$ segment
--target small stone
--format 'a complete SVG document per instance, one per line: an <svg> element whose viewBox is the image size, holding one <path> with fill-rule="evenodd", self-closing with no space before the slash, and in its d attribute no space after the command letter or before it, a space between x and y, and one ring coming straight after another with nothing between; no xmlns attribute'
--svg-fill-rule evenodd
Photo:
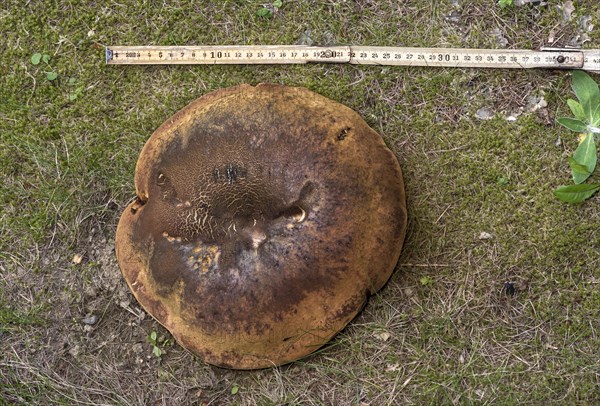
<svg viewBox="0 0 600 406"><path fill-rule="evenodd" d="M456 24L460 23L461 17L459 13L455 10L453 10L449 15L445 16L445 19L447 22Z"/></svg>
<svg viewBox="0 0 600 406"><path fill-rule="evenodd" d="M74 347L70 348L68 352L69 352L70 355L76 358L79 354L80 354L81 350L79 345L75 345Z"/></svg>
<svg viewBox="0 0 600 406"><path fill-rule="evenodd" d="M335 36L332 32L328 31L324 31L322 35L321 40L319 45L324 46L330 46L335 44L336 43Z"/></svg>
<svg viewBox="0 0 600 406"><path fill-rule="evenodd" d="M564 5L557 5L557 8L562 12L564 20L567 21L571 20L571 16L572 14L575 10L575 8L572 1L569 0L564 2Z"/></svg>
<svg viewBox="0 0 600 406"><path fill-rule="evenodd" d="M388 341L391 336L391 334L387 332L383 331L385 332L379 332L374 334L375 337L384 342Z"/></svg>
<svg viewBox="0 0 600 406"><path fill-rule="evenodd" d="M489 120L493 118L494 114L489 108L485 107L480 109L475 113L475 117L481 120Z"/></svg>
<svg viewBox="0 0 600 406"><path fill-rule="evenodd" d="M80 254L75 254L73 257L72 262L75 264L80 264L82 262L83 258L84 257Z"/></svg>
<svg viewBox="0 0 600 406"><path fill-rule="evenodd" d="M508 122L513 122L517 121L518 117L521 114L518 112L513 112L513 113L506 115L505 118Z"/></svg>
<svg viewBox="0 0 600 406"><path fill-rule="evenodd" d="M547 102L544 97L543 95L539 96L533 95L529 95L526 100L527 100L527 105L526 109L530 112L534 112L540 109L547 107Z"/></svg>
<svg viewBox="0 0 600 406"><path fill-rule="evenodd" d="M311 32L310 30L306 30L306 31L302 33L299 39L296 43L296 44L301 45L311 46L314 42L311 37Z"/></svg>
<svg viewBox="0 0 600 406"><path fill-rule="evenodd" d="M88 316L83 319L82 320L83 323L90 326L96 324L98 320L98 317L95 315L92 315Z"/></svg>
<svg viewBox="0 0 600 406"><path fill-rule="evenodd" d="M558 136L556 141L555 144L558 148L559 147L562 145L562 140L560 136Z"/></svg>
<svg viewBox="0 0 600 406"><path fill-rule="evenodd" d="M494 36L498 45L500 48L504 48L508 45L509 41L505 38L503 34L499 28L494 28L491 32L492 36Z"/></svg>
<svg viewBox="0 0 600 406"><path fill-rule="evenodd" d="M590 15L586 15L581 17L580 22L580 28L585 32L590 32L593 30L594 26L591 22L592 21L592 17Z"/></svg>
<svg viewBox="0 0 600 406"><path fill-rule="evenodd" d="M493 235L487 232L481 232L479 236L479 239L482 240L488 240L493 238Z"/></svg>

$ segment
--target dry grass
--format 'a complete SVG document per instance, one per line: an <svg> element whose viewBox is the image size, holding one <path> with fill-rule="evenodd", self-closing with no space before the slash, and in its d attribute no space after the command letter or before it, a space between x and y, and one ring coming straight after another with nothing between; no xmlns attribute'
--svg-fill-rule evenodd
<svg viewBox="0 0 600 406"><path fill-rule="evenodd" d="M568 181L567 155L577 145L574 137L554 125L556 115L566 114L566 99L571 97L567 72L424 69L319 65L270 67L232 66L200 67L105 67L104 44L226 44L294 43L307 31L315 41L353 44L484 47L498 46L492 30L498 28L511 48L567 44L581 32L580 17L587 15L600 27L600 7L595 0L577 2L571 21L566 21L555 5L500 9L488 1L463 2L381 1L287 1L271 20L255 16L261 2L239 0L199 3L142 1L99 4L73 0L59 2L11 1L0 7L1 44L0 82L0 328L0 404L165 404L319 405L472 404L600 404L600 320L599 197L577 207L556 202L550 190ZM133 194L133 169L140 149L153 130L178 109L207 91L244 82L272 82L306 87L356 109L380 133L402 162L409 199L410 223L405 247L395 275L359 316L327 346L311 356L288 366L252 372L230 371L208 366L172 342L170 335L141 310L123 282L113 254L114 234L119 215ZM47 52L60 78L51 84L29 60L34 52ZM549 107L528 113L529 96L544 96ZM146 337L157 330L163 355L156 359ZM473 114L483 106L498 114L490 121L479 121ZM600 48L600 28L592 29L587 46ZM522 113L513 124L502 117L516 111ZM98 323L87 327L81 320L93 314ZM514 297L505 288L505 281L517 288ZM80 86L83 90L75 101L68 98ZM493 236L481 241L482 231Z"/></svg>

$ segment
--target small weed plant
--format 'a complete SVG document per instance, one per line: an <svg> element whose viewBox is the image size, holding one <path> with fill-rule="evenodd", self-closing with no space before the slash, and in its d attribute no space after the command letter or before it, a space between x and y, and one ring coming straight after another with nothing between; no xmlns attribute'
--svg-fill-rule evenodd
<svg viewBox="0 0 600 406"><path fill-rule="evenodd" d="M600 183L585 183L595 171L597 162L597 139L600 134L600 91L597 83L583 71L573 71L572 86L578 101L568 98L567 103L574 116L558 118L557 122L567 128L580 134L578 146L572 155L568 160L574 184L559 187L554 192L555 196L561 200L570 203L579 203L589 198L600 190Z"/></svg>
<svg viewBox="0 0 600 406"><path fill-rule="evenodd" d="M162 354L162 350L160 349L157 337L157 333L156 331L152 331L148 337L148 342L152 345L153 349L153 354L158 358L160 358Z"/></svg>
<svg viewBox="0 0 600 406"><path fill-rule="evenodd" d="M38 66L42 61L49 70L45 71L46 77L49 81L53 81L57 79L58 75L50 65L49 63L50 57L48 54L34 53L31 58L31 64Z"/></svg>
<svg viewBox="0 0 600 406"><path fill-rule="evenodd" d="M271 18L275 12L276 13L283 5L283 1L281 0L276 0L271 3L264 4L263 6L256 11L256 15L260 17Z"/></svg>
<svg viewBox="0 0 600 406"><path fill-rule="evenodd" d="M513 5L513 0L498 0L498 4L500 8L505 9L503 8L507 8Z"/></svg>

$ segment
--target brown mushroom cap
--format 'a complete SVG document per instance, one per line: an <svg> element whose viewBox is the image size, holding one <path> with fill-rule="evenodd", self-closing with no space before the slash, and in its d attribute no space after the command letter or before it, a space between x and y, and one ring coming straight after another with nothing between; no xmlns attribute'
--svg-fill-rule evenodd
<svg viewBox="0 0 600 406"><path fill-rule="evenodd" d="M303 88L264 84L254 87L245 85L219 90L197 99L165 122L148 140L138 160L135 175L137 199L123 212L116 235L117 257L125 279L141 305L173 334L180 344L216 366L245 369L262 368L291 362L318 349L355 317L370 296L386 283L397 263L405 233L407 220L403 180L397 159L380 138L353 110Z"/></svg>

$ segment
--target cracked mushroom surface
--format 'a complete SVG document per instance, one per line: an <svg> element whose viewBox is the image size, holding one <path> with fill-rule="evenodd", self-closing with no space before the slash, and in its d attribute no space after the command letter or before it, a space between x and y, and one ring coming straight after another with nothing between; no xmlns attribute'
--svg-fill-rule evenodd
<svg viewBox="0 0 600 406"><path fill-rule="evenodd" d="M306 89L267 84L254 86L245 85L219 90L199 98L167 120L152 135L141 152L135 171L136 199L126 208L119 222L116 239L117 260L131 290L144 309L169 330L181 345L216 366L243 369L263 368L291 362L319 349L359 313L369 297L384 285L395 268L405 236L407 218L403 179L397 159L374 130L353 110Z"/></svg>

